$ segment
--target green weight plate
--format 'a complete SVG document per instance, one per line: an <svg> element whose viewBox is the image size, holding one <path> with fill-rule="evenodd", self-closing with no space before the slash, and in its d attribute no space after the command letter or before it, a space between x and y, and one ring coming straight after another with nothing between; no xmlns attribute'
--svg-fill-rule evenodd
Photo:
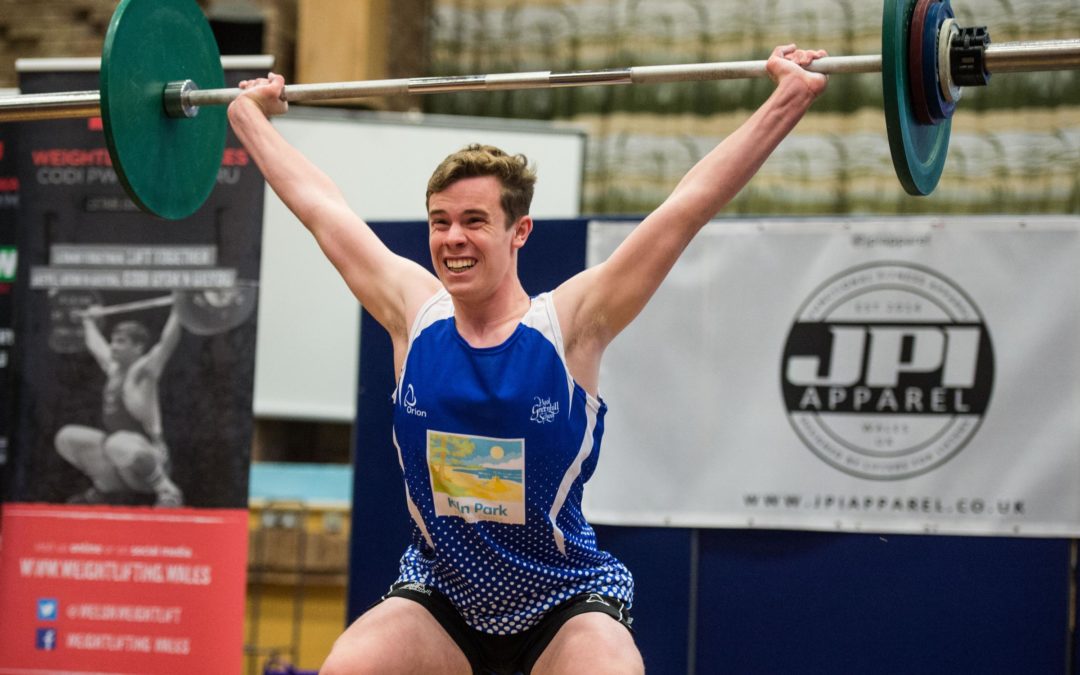
<svg viewBox="0 0 1080 675"><path fill-rule="evenodd" d="M113 15L104 44L100 77L101 110L106 140L118 177L134 202L145 210L168 219L179 219L191 215L203 204L215 186L226 139L227 121L224 106L204 106L194 118L173 119L165 115L162 94L168 82L191 79L201 88L224 88L224 74L216 41L201 10L194 0L122 0Z"/></svg>
<svg viewBox="0 0 1080 675"><path fill-rule="evenodd" d="M951 119L936 125L921 124L916 118L911 97L909 78L909 37L911 20L917 0L884 0L882 35L882 78L886 123L892 160L898 177L908 194L919 196L930 194L937 185L944 168L951 130Z"/></svg>

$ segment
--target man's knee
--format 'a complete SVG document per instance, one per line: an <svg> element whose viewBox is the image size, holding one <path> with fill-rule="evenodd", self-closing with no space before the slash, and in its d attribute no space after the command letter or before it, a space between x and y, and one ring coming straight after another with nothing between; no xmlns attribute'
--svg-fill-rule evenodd
<svg viewBox="0 0 1080 675"><path fill-rule="evenodd" d="M70 463L80 466L80 455L84 452L100 447L100 434L95 430L79 425L68 424L60 428L54 436L54 447L61 456Z"/></svg>
<svg viewBox="0 0 1080 675"><path fill-rule="evenodd" d="M366 612L339 637L319 672L320 675L359 675L395 673L438 673L442 675L463 675L471 672L468 660L427 610L411 600L391 597Z"/></svg>
<svg viewBox="0 0 1080 675"><path fill-rule="evenodd" d="M339 650L335 647L328 656L318 671L320 675L377 675L377 671L363 659L359 659L353 654Z"/></svg>
<svg viewBox="0 0 1080 675"><path fill-rule="evenodd" d="M76 432L72 426L68 425L58 430L54 437L54 446L60 455L70 462L74 458L76 451Z"/></svg>
<svg viewBox="0 0 1080 675"><path fill-rule="evenodd" d="M394 664L401 660L401 654L405 647L392 640L380 639L366 639L366 636L359 636L354 633L340 636L334 644L331 651L318 671L320 675L383 675L388 672L389 664Z"/></svg>

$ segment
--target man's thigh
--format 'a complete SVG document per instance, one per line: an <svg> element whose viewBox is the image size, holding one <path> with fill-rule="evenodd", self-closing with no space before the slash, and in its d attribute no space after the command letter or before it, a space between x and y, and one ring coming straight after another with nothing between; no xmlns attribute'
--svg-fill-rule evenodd
<svg viewBox="0 0 1080 675"><path fill-rule="evenodd" d="M563 625L536 662L532 670L532 675L558 675L576 673L632 675L645 672L642 660L631 633L627 628L609 615L598 612L590 612L572 617Z"/></svg>
<svg viewBox="0 0 1080 675"><path fill-rule="evenodd" d="M396 675L437 673L449 675L470 675L472 670L464 654L429 611L415 601L391 596L361 615L338 639L320 671L320 675L358 675L375 674Z"/></svg>

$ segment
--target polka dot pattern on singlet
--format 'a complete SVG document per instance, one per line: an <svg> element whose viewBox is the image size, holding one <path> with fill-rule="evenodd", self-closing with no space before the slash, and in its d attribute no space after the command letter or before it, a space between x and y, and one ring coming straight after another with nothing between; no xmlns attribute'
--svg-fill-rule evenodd
<svg viewBox="0 0 1080 675"><path fill-rule="evenodd" d="M430 585L448 597L471 627L501 636L527 630L556 605L582 593L599 593L632 604L633 586L631 574L616 558L597 548L595 534L580 511L584 484L595 470L606 407L573 382L566 369L548 293L537 297L515 333L499 347L480 349L469 346L457 333L448 296L436 296L421 313L411 339L406 364L395 397L395 435L413 517L413 542L402 557L399 581Z"/></svg>

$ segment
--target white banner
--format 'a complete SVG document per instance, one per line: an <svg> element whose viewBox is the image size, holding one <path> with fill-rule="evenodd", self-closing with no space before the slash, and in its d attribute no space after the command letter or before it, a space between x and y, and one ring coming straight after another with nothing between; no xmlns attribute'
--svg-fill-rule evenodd
<svg viewBox="0 0 1080 675"><path fill-rule="evenodd" d="M734 221L710 223L695 239L643 313L608 349L601 372L601 394L609 407L600 469L586 492L586 512L593 522L615 524L1080 537L1080 218L924 217L864 220ZM588 263L605 259L637 223L590 223Z"/></svg>

